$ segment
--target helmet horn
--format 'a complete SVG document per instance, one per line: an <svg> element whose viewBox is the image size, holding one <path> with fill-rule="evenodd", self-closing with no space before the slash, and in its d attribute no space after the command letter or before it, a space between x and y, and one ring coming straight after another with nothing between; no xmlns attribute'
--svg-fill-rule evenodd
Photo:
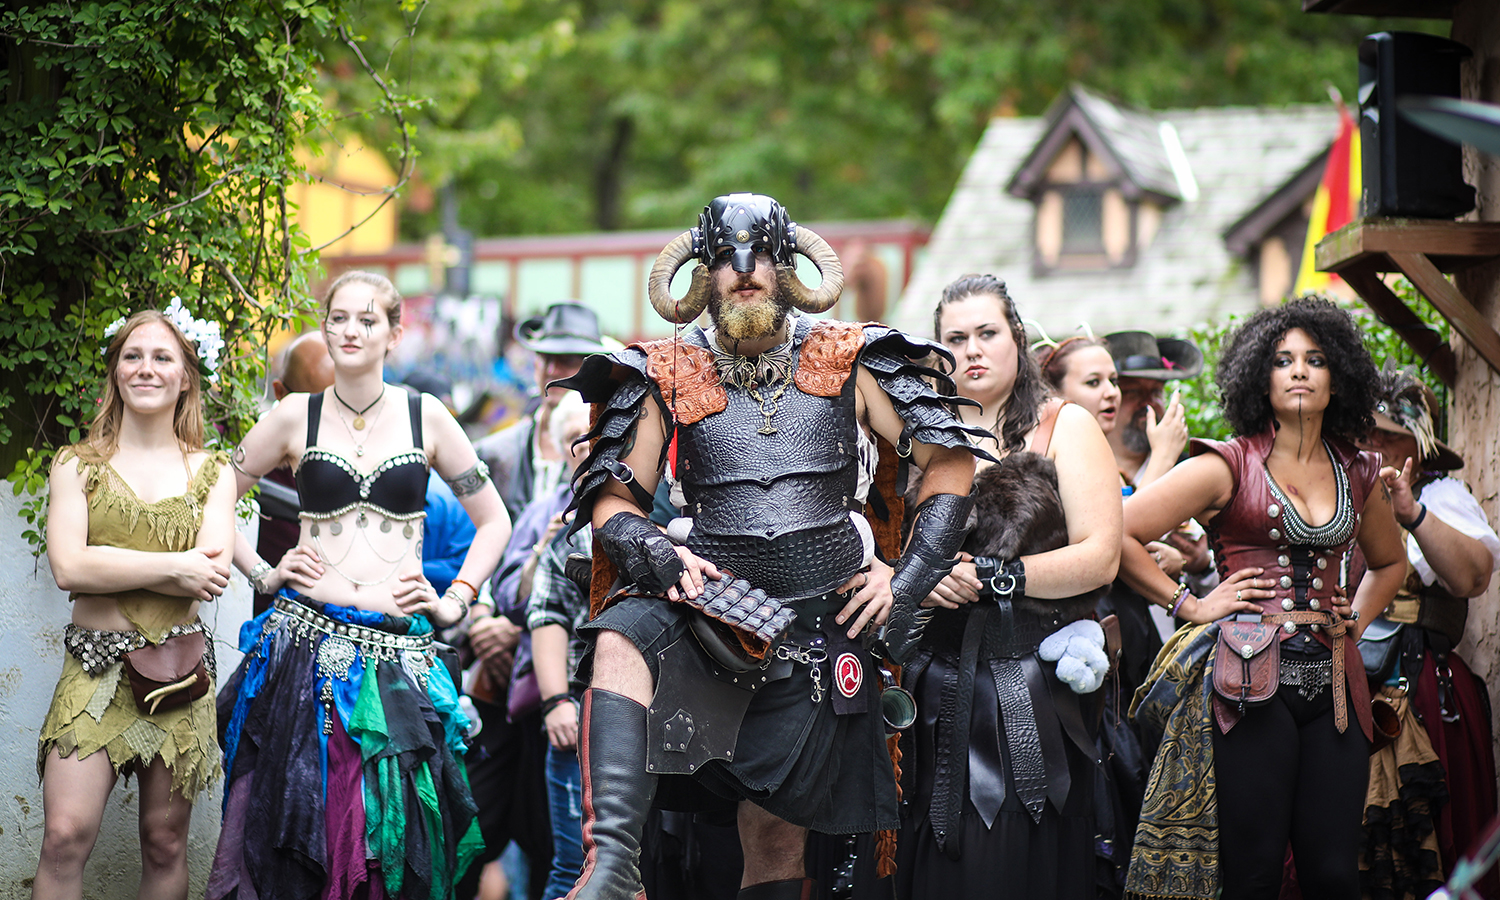
<svg viewBox="0 0 1500 900"><path fill-rule="evenodd" d="M688 323L696 319L706 307L709 297L710 281L707 267L700 263L693 271L691 284L687 293L681 300L674 299L670 292L671 281L680 267L694 256L692 232L688 230L672 241L659 253L648 278L648 295L653 308L663 318L672 323Z"/></svg>
<svg viewBox="0 0 1500 900"><path fill-rule="evenodd" d="M815 291L806 287L795 274L795 266L780 267L779 276L787 286L793 304L798 310L813 314L825 312L835 304L843 291L844 279L842 265L836 254L824 239L806 227L796 226L796 250L811 260L822 275L822 283Z"/></svg>

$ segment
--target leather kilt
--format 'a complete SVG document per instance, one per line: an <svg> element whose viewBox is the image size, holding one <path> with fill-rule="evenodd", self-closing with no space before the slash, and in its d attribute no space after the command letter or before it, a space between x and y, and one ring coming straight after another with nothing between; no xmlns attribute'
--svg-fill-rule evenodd
<svg viewBox="0 0 1500 900"><path fill-rule="evenodd" d="M880 686L874 660L855 643L847 641L832 617L840 605L830 601L795 601L800 613L782 646L823 652L795 653L790 666L779 667L784 674L758 686L750 700L735 743L732 761L712 759L691 775L662 775L661 797L691 797L695 792L686 780L722 799L751 801L788 822L822 833L849 834L896 828L899 823L895 785L879 703ZM679 641L696 642L689 625L690 608L658 597L623 597L579 629L590 645L579 667L579 678L588 680L598 631L608 630L624 635L638 648L659 685L661 655ZM851 665L861 666L864 674L854 681ZM693 652L704 652L694 642Z"/></svg>

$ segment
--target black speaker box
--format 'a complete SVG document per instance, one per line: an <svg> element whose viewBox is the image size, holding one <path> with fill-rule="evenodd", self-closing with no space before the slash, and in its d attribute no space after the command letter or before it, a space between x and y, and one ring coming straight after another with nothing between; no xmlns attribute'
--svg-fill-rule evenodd
<svg viewBox="0 0 1500 900"><path fill-rule="evenodd" d="M1463 44L1433 35L1404 32L1382 32L1365 37L1358 49L1359 96L1362 179L1362 215L1452 219L1475 208L1475 189L1463 180L1461 147L1420 129L1398 116L1396 98L1411 94L1459 98L1460 92L1460 63L1472 54Z"/></svg>

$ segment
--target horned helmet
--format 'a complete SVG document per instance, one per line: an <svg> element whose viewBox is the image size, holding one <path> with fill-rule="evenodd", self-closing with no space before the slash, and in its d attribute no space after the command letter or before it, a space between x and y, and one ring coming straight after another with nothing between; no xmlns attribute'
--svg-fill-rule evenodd
<svg viewBox="0 0 1500 900"><path fill-rule="evenodd" d="M778 281L786 285L793 305L802 312L821 313L834 306L843 290L843 267L828 243L811 230L791 222L783 206L769 196L747 193L734 193L715 198L700 214L698 225L675 238L659 253L648 279L648 293L654 309L666 320L676 323L692 322L707 306L710 290L709 266L725 258L737 273L754 272L756 253L768 252L776 268ZM698 261L688 293L680 300L673 298L669 290L672 279L680 267L695 257ZM822 283L815 291L802 284L795 271L795 253L801 253L812 261L822 275Z"/></svg>

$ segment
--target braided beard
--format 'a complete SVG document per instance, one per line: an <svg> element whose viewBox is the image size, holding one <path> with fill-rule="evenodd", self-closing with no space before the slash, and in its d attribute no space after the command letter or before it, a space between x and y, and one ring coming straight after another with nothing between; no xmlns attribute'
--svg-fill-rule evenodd
<svg viewBox="0 0 1500 900"><path fill-rule="evenodd" d="M727 340L735 342L766 337L780 328L792 306L790 295L778 276L775 287L766 298L753 304L746 305L729 300L716 281L711 285L708 309L711 320L718 334ZM764 286L751 275L746 273L731 287L731 291L742 285Z"/></svg>

